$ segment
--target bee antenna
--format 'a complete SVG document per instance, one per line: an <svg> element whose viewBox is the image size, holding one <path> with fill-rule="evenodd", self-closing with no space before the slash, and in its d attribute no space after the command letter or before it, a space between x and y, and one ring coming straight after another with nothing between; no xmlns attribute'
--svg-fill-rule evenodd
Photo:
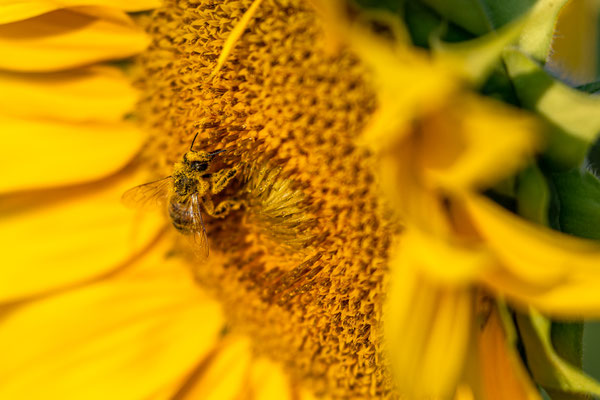
<svg viewBox="0 0 600 400"><path fill-rule="evenodd" d="M211 157L220 153L227 151L226 149L221 149L223 150L219 150L208 154L211 156Z"/></svg>
<svg viewBox="0 0 600 400"><path fill-rule="evenodd" d="M200 132L197 132L194 137L192 142L190 146L190 151L192 151L193 146L197 137L199 133Z"/></svg>

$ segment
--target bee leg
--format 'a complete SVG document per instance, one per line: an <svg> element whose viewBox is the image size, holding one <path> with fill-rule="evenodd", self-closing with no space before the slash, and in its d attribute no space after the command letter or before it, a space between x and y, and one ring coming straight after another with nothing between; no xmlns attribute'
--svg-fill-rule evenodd
<svg viewBox="0 0 600 400"><path fill-rule="evenodd" d="M225 200L218 204L214 210L214 217L225 217L231 211L238 210L244 203L241 201L229 199L230 200Z"/></svg>
<svg viewBox="0 0 600 400"><path fill-rule="evenodd" d="M211 192L214 194L220 193L229 183L237 174L239 171L236 167L228 169L224 169L215 173L211 175L210 180L211 178Z"/></svg>
<svg viewBox="0 0 600 400"><path fill-rule="evenodd" d="M207 196L203 196L201 200L203 206L207 214L214 217L215 209L214 203L213 202L211 198Z"/></svg>
<svg viewBox="0 0 600 400"><path fill-rule="evenodd" d="M219 218L223 218L228 215L229 211L237 210L243 205L244 205L243 201L230 199L222 201L216 207L213 202L211 198L206 197L202 199L206 213L213 217Z"/></svg>

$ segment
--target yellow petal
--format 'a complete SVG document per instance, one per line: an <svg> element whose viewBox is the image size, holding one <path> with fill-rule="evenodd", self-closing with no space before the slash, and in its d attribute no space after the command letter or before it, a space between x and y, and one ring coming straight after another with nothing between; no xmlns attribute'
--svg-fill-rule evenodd
<svg viewBox="0 0 600 400"><path fill-rule="evenodd" d="M477 229L483 237L488 245L502 262L502 266L526 283L542 288L561 283L578 274L586 273L590 279L600 278L600 245L596 242L576 238L529 222L515 215L482 196L474 194L464 196L466 206Z"/></svg>
<svg viewBox="0 0 600 400"><path fill-rule="evenodd" d="M63 8L67 8L77 6L87 6L92 5L110 7L121 9L125 11L132 12L147 10L156 8L160 5L160 1L156 0L130 0L126 1L108 0L62 0L58 2L53 0L0 0L0 24L22 20Z"/></svg>
<svg viewBox="0 0 600 400"><path fill-rule="evenodd" d="M65 72L41 74L27 74L0 72L0 87L2 87L2 96L0 96L0 112L4 115L8 115L26 119L37 119L59 121L95 121L118 122L134 108L137 93L132 87L130 82L119 68L104 66L96 67Z"/></svg>
<svg viewBox="0 0 600 400"><path fill-rule="evenodd" d="M93 278L122 266L150 243L166 223L162 215L150 214L142 215L123 206L120 201L121 193L140 182L140 176L124 176L75 188L25 194L12 199L23 209L2 209L0 223L0 240L3 244L3 260L0 270L0 301L13 300L57 289ZM5 207L10 198L3 198ZM29 208L26 203L34 203Z"/></svg>
<svg viewBox="0 0 600 400"><path fill-rule="evenodd" d="M222 328L223 319L218 305L199 290L190 277L189 271L177 262L165 260L162 246L160 253L143 259L140 264L145 267L83 288L45 299L16 308L0 322L0 377L0 399L141 399L154 393L167 383L185 375L212 349Z"/></svg>
<svg viewBox="0 0 600 400"><path fill-rule="evenodd" d="M409 255L400 251L390 262L392 274L384 318L385 340L399 390L410 398L445 398L454 392L463 366L470 328L472 309L472 300L470 290L459 287L447 286L427 278L415 270L415 260Z"/></svg>
<svg viewBox="0 0 600 400"><path fill-rule="evenodd" d="M125 58L141 52L148 45L148 40L143 31L132 22L128 24L118 21L102 19L71 10L67 9L52 12L22 21L0 25L0 52L4 55L0 60L0 69L26 72L45 71L53 71L86 65L105 60Z"/></svg>
<svg viewBox="0 0 600 400"><path fill-rule="evenodd" d="M310 400L315 398L310 391L293 384L288 376L280 365L264 357L255 357L251 348L251 343L248 337L236 336L224 338L216 349L190 376L188 380L173 397L178 399L251 400L270 400L301 399Z"/></svg>
<svg viewBox="0 0 600 400"><path fill-rule="evenodd" d="M216 65L209 75L209 79L212 79L220 70L222 68L228 57L235 47L236 44L242 35L246 30L249 24L252 20L262 1L263 0L254 0L244 13L240 19L229 33L220 54Z"/></svg>
<svg viewBox="0 0 600 400"><path fill-rule="evenodd" d="M250 368L249 387L249 398L256 400L284 400L297 398L295 392L292 387L289 377L285 374L281 367L273 362L265 358L259 358L253 362Z"/></svg>
<svg viewBox="0 0 600 400"><path fill-rule="evenodd" d="M523 365L516 350L509 341L500 321L499 313L495 308L487 318L478 335L478 342L480 361L480 373L482 377L482 383L481 387L485 395L485 400L542 400Z"/></svg>
<svg viewBox="0 0 600 400"><path fill-rule="evenodd" d="M183 387L176 398L183 400L189 399L216 400L230 400L238 399L240 395L245 392L252 355L249 339L240 337L226 339L220 346L219 350L208 359L196 372L189 384Z"/></svg>
<svg viewBox="0 0 600 400"><path fill-rule="evenodd" d="M450 107L435 114L424 122L422 129L423 136L420 144L421 166L430 185L439 186L455 191L488 186L513 173L530 159L538 145L537 127L531 117L498 103L480 98L465 96Z"/></svg>
<svg viewBox="0 0 600 400"><path fill-rule="evenodd" d="M0 186L0 193L23 190L45 188L85 182L106 176L120 169L132 159L141 146L145 135L132 123L61 123L48 121L19 119L0 115L0 130L3 136L0 152L0 169L4 171Z"/></svg>

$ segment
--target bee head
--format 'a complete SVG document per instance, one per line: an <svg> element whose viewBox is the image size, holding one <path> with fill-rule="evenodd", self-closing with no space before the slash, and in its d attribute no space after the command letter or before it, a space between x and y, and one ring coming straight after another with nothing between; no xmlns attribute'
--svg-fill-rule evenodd
<svg viewBox="0 0 600 400"><path fill-rule="evenodd" d="M216 154L223 152L223 150L210 153L202 151L189 151L184 154L183 159L184 164L188 166L193 170L201 173L205 171L209 168L211 161Z"/></svg>
<svg viewBox="0 0 600 400"><path fill-rule="evenodd" d="M202 151L194 151L193 146L198 135L197 132L193 140L189 151L184 154L183 159L183 163L191 169L197 172L201 173L205 171L209 168L211 160L216 155L226 150L221 150L210 153Z"/></svg>
<svg viewBox="0 0 600 400"><path fill-rule="evenodd" d="M193 170L197 172L203 172L207 170L210 164L211 158L212 160L212 155L209 153L201 151L198 152L194 151L189 151L184 154L183 160L184 164Z"/></svg>

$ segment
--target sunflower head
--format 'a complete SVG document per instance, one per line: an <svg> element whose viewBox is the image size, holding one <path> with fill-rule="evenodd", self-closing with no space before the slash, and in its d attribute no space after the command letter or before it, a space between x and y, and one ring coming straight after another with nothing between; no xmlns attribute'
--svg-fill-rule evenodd
<svg viewBox="0 0 600 400"><path fill-rule="evenodd" d="M392 229L375 186L371 154L354 143L376 106L374 93L365 79L365 68L347 48L334 49L313 9L306 2L265 0L259 3L235 0L223 2L168 2L149 19L147 29L154 41L139 60L138 85L144 90L138 112L151 135L145 154L146 162L160 175L169 175L171 167L189 145L193 132L200 131L194 148L209 152L224 148L221 160L225 165L241 166L240 179L218 196L244 200L246 206L223 220L205 220L213 257L206 265L196 265L198 281L223 301L233 330L253 335L256 350L277 360L319 392L348 397L388 394L389 390L380 350L380 323L386 260ZM225 42L241 20L246 26L222 65L215 74ZM255 8L249 22L242 21L251 6Z"/></svg>

